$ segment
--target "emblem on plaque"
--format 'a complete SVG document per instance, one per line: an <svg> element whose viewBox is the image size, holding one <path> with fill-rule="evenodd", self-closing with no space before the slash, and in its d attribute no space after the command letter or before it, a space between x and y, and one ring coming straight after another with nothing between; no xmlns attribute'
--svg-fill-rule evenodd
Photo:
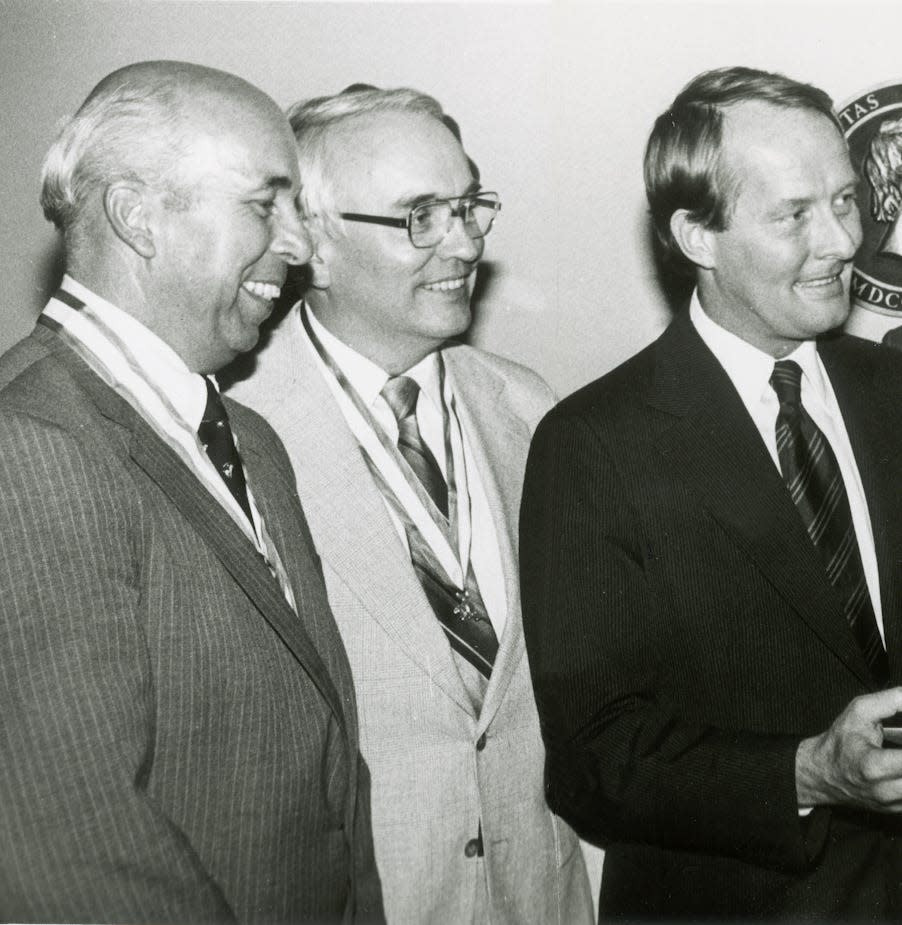
<svg viewBox="0 0 902 925"><path fill-rule="evenodd" d="M864 241L855 259L851 285L853 309L845 329L855 335L902 347L902 315L902 83L890 83L865 92L839 109L838 116L850 149L852 162L861 179L860 210Z"/></svg>

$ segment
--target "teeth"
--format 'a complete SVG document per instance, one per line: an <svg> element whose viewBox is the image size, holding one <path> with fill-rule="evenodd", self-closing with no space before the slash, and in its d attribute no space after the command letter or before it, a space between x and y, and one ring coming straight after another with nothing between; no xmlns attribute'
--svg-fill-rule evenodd
<svg viewBox="0 0 902 925"><path fill-rule="evenodd" d="M449 280L445 280L425 285L424 288L433 291L451 291L456 290L464 286L466 282L466 277Z"/></svg>
<svg viewBox="0 0 902 925"><path fill-rule="evenodd" d="M839 275L832 276L814 280L800 281L799 285L809 287L818 287L827 286L832 284L839 279Z"/></svg>
<svg viewBox="0 0 902 925"><path fill-rule="evenodd" d="M280 294L280 288L274 284L256 281L249 281L242 284L245 289L254 295L260 298L271 301L276 299Z"/></svg>

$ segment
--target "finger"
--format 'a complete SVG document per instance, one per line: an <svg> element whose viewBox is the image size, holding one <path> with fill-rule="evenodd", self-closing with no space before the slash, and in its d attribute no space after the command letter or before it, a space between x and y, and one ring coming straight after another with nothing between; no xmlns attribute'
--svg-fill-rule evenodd
<svg viewBox="0 0 902 925"><path fill-rule="evenodd" d="M863 724L876 724L892 717L897 713L902 713L902 687L893 687L888 689L856 698L850 705L851 712L857 722ZM902 726L902 716L900 716L898 725Z"/></svg>
<svg viewBox="0 0 902 925"><path fill-rule="evenodd" d="M885 810L897 812L902 810L902 780L898 779L878 782L869 789L869 801Z"/></svg>
<svg viewBox="0 0 902 925"><path fill-rule="evenodd" d="M902 749L898 749L878 747L869 747L861 752L859 759L859 766L861 778L865 785L889 784L898 787L900 796L902 799Z"/></svg>

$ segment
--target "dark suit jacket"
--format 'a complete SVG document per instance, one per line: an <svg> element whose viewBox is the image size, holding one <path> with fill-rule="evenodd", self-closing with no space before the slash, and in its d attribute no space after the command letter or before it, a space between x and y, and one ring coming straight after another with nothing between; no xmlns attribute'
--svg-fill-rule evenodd
<svg viewBox="0 0 902 925"><path fill-rule="evenodd" d="M293 613L265 564L219 504L143 420L49 330L39 327L0 361L0 857L0 918L6 921L334 921L360 908L379 914L379 891L373 863L364 769L358 769L357 726L351 678L283 448L266 423L240 404L227 405L255 496L290 577L300 615Z"/></svg>
<svg viewBox="0 0 902 925"><path fill-rule="evenodd" d="M793 761L800 739L824 731L851 699L876 687L773 461L726 374L683 313L656 342L613 372L562 402L539 426L530 452L521 516L521 570L526 639L547 752L546 784L549 803L583 835L607 846L601 898L602 915L669 917L898 915L902 860L898 826L892 818L844 810L819 809L802 821L797 814ZM893 682L902 682L902 368L893 352L848 336L823 341L820 352L839 400L867 497L880 569L882 604Z"/></svg>

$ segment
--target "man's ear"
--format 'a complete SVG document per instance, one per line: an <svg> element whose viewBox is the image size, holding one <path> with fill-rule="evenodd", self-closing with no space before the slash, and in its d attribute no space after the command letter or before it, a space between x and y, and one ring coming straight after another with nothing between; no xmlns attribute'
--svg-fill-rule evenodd
<svg viewBox="0 0 902 925"><path fill-rule="evenodd" d="M152 213L155 204L150 201L147 190L142 184L128 181L116 181L108 186L104 193L103 201L106 217L117 236L140 256L149 259L156 255L156 247L154 242Z"/></svg>
<svg viewBox="0 0 902 925"><path fill-rule="evenodd" d="M714 269L716 250L714 233L692 217L687 209L679 209L672 214L670 221L670 228L673 236L681 250L687 259L699 267L705 269Z"/></svg>
<svg viewBox="0 0 902 925"><path fill-rule="evenodd" d="M333 238L327 233L321 220L315 218L306 221L313 249L313 254L308 264L308 281L310 288L325 290L329 288L331 284L330 262L335 250Z"/></svg>

